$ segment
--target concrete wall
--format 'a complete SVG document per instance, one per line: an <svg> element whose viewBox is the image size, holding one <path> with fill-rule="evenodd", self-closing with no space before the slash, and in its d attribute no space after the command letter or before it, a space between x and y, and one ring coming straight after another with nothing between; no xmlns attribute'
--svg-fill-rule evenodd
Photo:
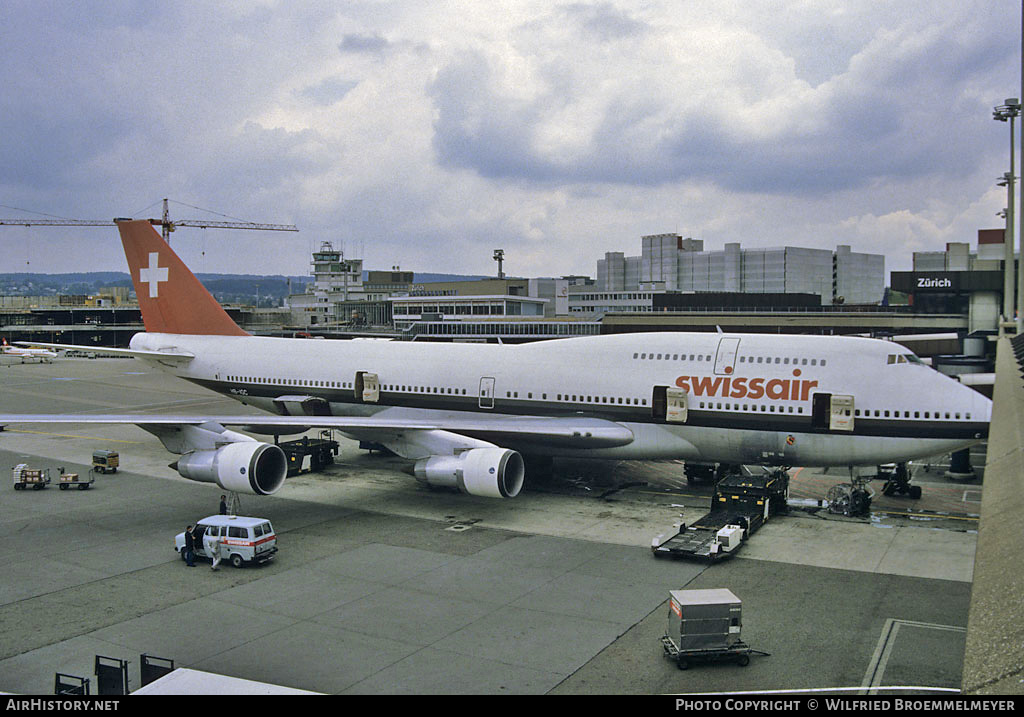
<svg viewBox="0 0 1024 717"><path fill-rule="evenodd" d="M971 694L1024 694L1024 599L1024 571L1021 566L1024 549L1024 532L1019 518L1024 512L1024 382L1009 338L999 338L998 345L993 411L984 478L984 486L967 630L962 682L962 691ZM1020 342L1024 349L1024 335Z"/></svg>

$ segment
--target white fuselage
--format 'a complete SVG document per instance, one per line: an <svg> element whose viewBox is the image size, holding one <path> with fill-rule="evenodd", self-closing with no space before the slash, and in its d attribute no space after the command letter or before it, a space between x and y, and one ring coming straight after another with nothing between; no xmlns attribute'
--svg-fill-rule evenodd
<svg viewBox="0 0 1024 717"><path fill-rule="evenodd" d="M535 443L508 446L526 453L633 459L675 458L693 461L823 466L870 465L943 453L976 443L987 435L991 401L978 393L916 361L912 353L898 344L873 339L815 336L665 332L576 338L517 345L429 343L376 340L303 340L276 338L138 333L132 340L132 349L178 349L193 353L196 358L183 367L166 367L176 375L270 412L283 413L281 397L313 397L323 401L334 416L369 416L491 419L495 416L596 417L620 423L633 431L634 441L621 447L572 450ZM815 395L852 396L849 424L836 430L815 408ZM657 396L668 388L685 392L686 418L666 421ZM378 381L380 390L368 401L361 392L364 376Z"/></svg>

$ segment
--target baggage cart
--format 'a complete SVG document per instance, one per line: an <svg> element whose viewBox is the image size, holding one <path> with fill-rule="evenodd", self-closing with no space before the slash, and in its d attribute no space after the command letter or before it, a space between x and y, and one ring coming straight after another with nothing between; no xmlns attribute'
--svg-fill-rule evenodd
<svg viewBox="0 0 1024 717"><path fill-rule="evenodd" d="M661 640L665 655L674 661L679 669L685 670L698 661L733 661L742 667L749 664L751 654L768 655L763 652L755 650L740 639L742 605L740 600L728 589L707 589L703 590L670 590L668 622L666 631Z"/></svg>
<svg viewBox="0 0 1024 717"><path fill-rule="evenodd" d="M699 662L733 661L740 666L745 666L749 664L751 654L768 655L768 653L755 650L741 640L728 647L718 648L679 650L666 635L661 640L667 657L675 662L679 670L686 670L693 664Z"/></svg>
<svg viewBox="0 0 1024 717"><path fill-rule="evenodd" d="M34 490L40 490L46 488L51 481L49 469L33 469L28 467L27 464L18 464L12 471L15 490L24 490L30 488Z"/></svg>
<svg viewBox="0 0 1024 717"><path fill-rule="evenodd" d="M77 473L68 473L61 469L59 480L59 486L61 490L66 490L70 488L76 488L80 490L86 490L90 488L95 480L94 472L90 471L85 477L81 476Z"/></svg>

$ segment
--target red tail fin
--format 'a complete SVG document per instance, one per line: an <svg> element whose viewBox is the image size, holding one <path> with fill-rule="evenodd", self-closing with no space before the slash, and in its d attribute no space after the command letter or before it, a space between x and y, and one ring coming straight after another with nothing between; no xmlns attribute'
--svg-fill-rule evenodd
<svg viewBox="0 0 1024 717"><path fill-rule="evenodd" d="M147 220L117 221L131 276L147 332L184 334L247 335L227 314L219 304L178 257Z"/></svg>

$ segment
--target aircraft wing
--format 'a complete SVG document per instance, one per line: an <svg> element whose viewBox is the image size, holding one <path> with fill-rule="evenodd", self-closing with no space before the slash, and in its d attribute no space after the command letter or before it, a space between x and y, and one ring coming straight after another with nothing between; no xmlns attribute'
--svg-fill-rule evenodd
<svg viewBox="0 0 1024 717"><path fill-rule="evenodd" d="M28 347L41 347L58 351L78 351L108 355L137 358L146 360L166 362L171 365L190 362L195 356L191 352L171 350L154 351L125 349L80 345L17 341L16 345Z"/></svg>
<svg viewBox="0 0 1024 717"><path fill-rule="evenodd" d="M501 445L516 444L542 444L553 447L590 449L626 446L635 439L632 431L619 423L599 418L561 418L501 416L462 418L445 417L437 420L377 417L241 415L201 416L138 414L73 415L65 414L0 414L0 425L21 423L58 424L135 424L141 426L172 426L214 424L250 428L255 432L269 433L277 429L282 433L298 432L314 428L332 428L361 439L377 441L385 444L406 441L414 434L437 432L460 435Z"/></svg>

